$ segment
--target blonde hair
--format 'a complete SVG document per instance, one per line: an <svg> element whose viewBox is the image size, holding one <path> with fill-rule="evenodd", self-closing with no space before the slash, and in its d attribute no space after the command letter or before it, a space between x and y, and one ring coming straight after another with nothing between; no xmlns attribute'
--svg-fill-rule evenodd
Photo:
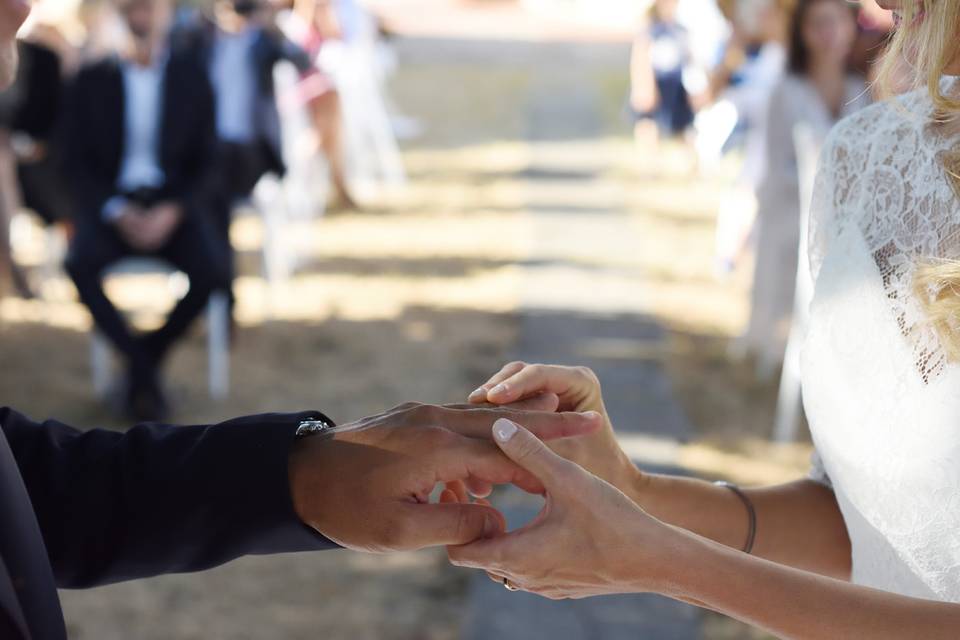
<svg viewBox="0 0 960 640"><path fill-rule="evenodd" d="M957 331L960 327L960 260L938 260L924 263L917 267L914 281L915 293L925 311L927 321L939 337L947 359L954 362L960 361L960 336Z"/></svg>
<svg viewBox="0 0 960 640"><path fill-rule="evenodd" d="M960 3L956 0L918 0L904 3L900 11L901 23L892 36L880 66L879 81L883 87L893 86L904 63L913 70L913 81L916 87L926 86L931 95L938 114L942 118L951 119L960 115L960 97L946 95L941 88L941 79L946 68L960 56Z"/></svg>

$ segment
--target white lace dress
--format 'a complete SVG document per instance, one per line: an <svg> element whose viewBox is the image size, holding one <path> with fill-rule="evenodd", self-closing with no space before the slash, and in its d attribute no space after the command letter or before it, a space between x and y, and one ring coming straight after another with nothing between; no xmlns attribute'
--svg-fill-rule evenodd
<svg viewBox="0 0 960 640"><path fill-rule="evenodd" d="M841 122L831 134L824 151L811 220L811 267L816 284L802 366L804 402L817 452L813 476L832 483L852 541L854 582L914 596L960 602L960 364L947 359L937 335L924 317L914 285L915 266L931 259L960 259L960 188L944 169L943 156L960 147L960 136L950 137L931 124L934 106L925 92L915 92L896 101L874 105ZM960 79L944 78L945 85L959 83Z"/></svg>

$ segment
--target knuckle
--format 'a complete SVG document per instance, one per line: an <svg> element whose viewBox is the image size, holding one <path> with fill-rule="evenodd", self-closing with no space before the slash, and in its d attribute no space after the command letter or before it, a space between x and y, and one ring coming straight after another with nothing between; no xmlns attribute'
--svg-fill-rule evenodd
<svg viewBox="0 0 960 640"><path fill-rule="evenodd" d="M470 509L461 508L453 522L453 530L450 532L451 540L458 541L468 541L476 528L477 518L475 514Z"/></svg>
<svg viewBox="0 0 960 640"><path fill-rule="evenodd" d="M435 425L438 421L441 410L438 406L418 403L412 403L413 405L408 412L408 417L414 424L429 425Z"/></svg>
<svg viewBox="0 0 960 640"><path fill-rule="evenodd" d="M599 381L594 371L590 368L586 366L578 366L573 369L577 375L591 383L595 383Z"/></svg>
<svg viewBox="0 0 960 640"><path fill-rule="evenodd" d="M525 372L536 378L540 378L544 377L548 374L549 370L547 365L541 364L534 364L526 368Z"/></svg>

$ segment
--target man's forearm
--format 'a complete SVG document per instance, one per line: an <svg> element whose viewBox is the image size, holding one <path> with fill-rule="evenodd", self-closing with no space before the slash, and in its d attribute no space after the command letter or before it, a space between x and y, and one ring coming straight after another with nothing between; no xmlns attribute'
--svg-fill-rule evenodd
<svg viewBox="0 0 960 640"><path fill-rule="evenodd" d="M744 490L753 503L757 514L757 531L752 554L783 564L843 579L848 578L850 569L850 543L844 522L832 491L812 481L801 481L765 488ZM654 517L735 549L742 549L748 534L748 515L742 500L729 489L696 479L664 475L644 474L637 479L636 486L630 497Z"/></svg>
<svg viewBox="0 0 960 640"><path fill-rule="evenodd" d="M930 640L956 638L960 623L960 605L907 597L864 587L784 566L736 552L705 539L683 534L686 539L678 544L678 571L664 588L667 595L721 612L790 640L833 640L837 638L869 638L873 640L898 640L909 637Z"/></svg>
<svg viewBox="0 0 960 640"><path fill-rule="evenodd" d="M299 421L313 413L252 416L215 425L181 427L151 424L139 425L124 433L101 430L82 432L52 420L39 425L14 412L0 408L0 422L30 494L59 587L83 587L166 573L195 571L215 566L243 555L327 548L334 546L297 519L291 502L287 467L289 453Z"/></svg>

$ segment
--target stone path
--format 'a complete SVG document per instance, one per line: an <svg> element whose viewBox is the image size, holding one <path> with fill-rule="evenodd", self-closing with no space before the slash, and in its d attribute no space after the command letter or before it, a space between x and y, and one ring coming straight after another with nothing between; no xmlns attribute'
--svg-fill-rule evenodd
<svg viewBox="0 0 960 640"><path fill-rule="evenodd" d="M514 356L525 361L589 365L603 381L606 403L620 434L646 434L682 442L691 430L673 396L668 382L656 361L624 357L640 346L661 341L661 329L644 312L643 294L629 276L634 272L639 237L618 201L617 187L602 179L602 160L577 151L578 140L598 136L597 97L576 80L576 72L541 76L530 87L527 134L531 147L531 163L522 173L528 195L528 211L535 241L524 267L520 333ZM481 574L474 579L462 636L464 640L513 639L542 640L694 639L700 637L700 613L692 607L655 596L622 596L555 602L524 593L511 593ZM514 489L503 500L511 529L531 519L539 509L540 501ZM570 246L573 237L583 240L581 246Z"/></svg>

